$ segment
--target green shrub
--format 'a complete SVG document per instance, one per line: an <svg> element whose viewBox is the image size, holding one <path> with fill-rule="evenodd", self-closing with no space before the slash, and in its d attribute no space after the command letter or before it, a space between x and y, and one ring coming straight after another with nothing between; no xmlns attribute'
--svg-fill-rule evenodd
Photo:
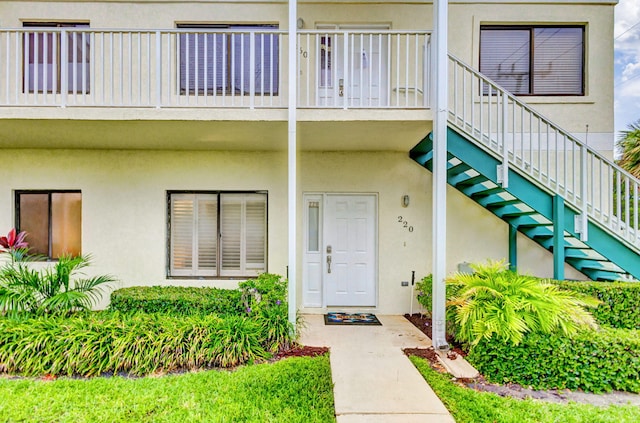
<svg viewBox="0 0 640 423"><path fill-rule="evenodd" d="M427 316L431 316L432 310L432 299L433 277L431 274L426 276L416 284L417 295L417 299L426 312ZM446 280L446 297L447 301L456 296L462 285L453 280Z"/></svg>
<svg viewBox="0 0 640 423"><path fill-rule="evenodd" d="M30 264L31 259L26 249L5 251L11 256L11 260L0 267L0 314L11 315L25 314L34 315L57 314L68 314L74 311L90 309L102 297L102 287L107 286L115 280L107 275L88 277L82 277L82 270L90 265L90 256L61 256L57 262L42 269L35 269Z"/></svg>
<svg viewBox="0 0 640 423"><path fill-rule="evenodd" d="M500 341L516 344L521 342L525 334L538 332L548 334L558 332L571 336L581 329L596 327L594 319L583 307L597 305L597 300L568 291L561 290L558 286L531 276L521 275L509 270L503 261L490 261L486 264L472 264L473 274L458 273L449 278L453 283L463 284L454 296L447 302L454 316L456 340L473 345L483 340L488 340L495 336Z"/></svg>
<svg viewBox="0 0 640 423"><path fill-rule="evenodd" d="M136 312L155 313L167 313L173 315L213 314L224 315L233 315L244 314L244 308L241 300L242 292L237 290L210 288L163 286L154 286L150 287L134 287L119 289L111 293L110 310L126 313Z"/></svg>
<svg viewBox="0 0 640 423"><path fill-rule="evenodd" d="M0 371L28 375L76 375L91 376L106 373L124 373L132 375L142 375L158 372L216 366L227 367L270 357L265 348L270 346L265 340L259 323L247 317L233 316L222 318L212 315L172 316L158 314L93 313L65 318L55 317L21 319L0 319Z"/></svg>
<svg viewBox="0 0 640 423"><path fill-rule="evenodd" d="M273 352L290 347L295 342L294 329L288 318L287 287L288 282L279 275L264 273L253 279L241 282L239 286L242 291L242 299L245 310L249 315L253 316L261 327L264 335L269 345L269 350Z"/></svg>
<svg viewBox="0 0 640 423"><path fill-rule="evenodd" d="M566 281L555 281L561 288L569 290L594 297L602 302L598 307L592 310L592 314L599 324L622 329L640 329L640 283L622 282L588 282Z"/></svg>
<svg viewBox="0 0 640 423"><path fill-rule="evenodd" d="M296 340L292 324L288 321L287 282L280 275L264 273L255 278L240 282L238 290L163 286L125 288L112 292L110 310L126 313L137 312L170 314L177 316L187 316L197 314L217 314L221 316L243 316L253 321L260 330L263 346L272 352L289 348Z"/></svg>
<svg viewBox="0 0 640 423"><path fill-rule="evenodd" d="M606 328L596 331L585 331L570 339L564 336L530 333L516 346L493 339L489 340L483 339L476 345L472 347L467 358L488 380L499 383L517 383L537 389L559 389L582 390L596 393L617 390L633 392L640 392L640 332L636 331Z"/></svg>

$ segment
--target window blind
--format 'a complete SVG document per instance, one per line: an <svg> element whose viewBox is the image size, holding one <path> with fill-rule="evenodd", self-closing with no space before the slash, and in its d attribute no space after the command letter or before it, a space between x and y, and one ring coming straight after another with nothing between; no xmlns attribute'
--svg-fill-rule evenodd
<svg viewBox="0 0 640 423"><path fill-rule="evenodd" d="M557 27L549 26L527 27L481 27L480 50L480 71L509 91L518 95L584 95L584 27ZM484 93L489 93L485 88Z"/></svg>
<svg viewBox="0 0 640 423"><path fill-rule="evenodd" d="M180 90L184 93L208 93L223 92L243 94L250 94L252 82L255 94L277 94L279 75L279 38L277 34L253 31L269 28L278 29L274 26L207 26L179 25L180 28L193 28L194 32L181 33L179 38L180 48ZM226 33L197 32L198 29L231 28L234 32ZM251 55L253 50L253 60Z"/></svg>

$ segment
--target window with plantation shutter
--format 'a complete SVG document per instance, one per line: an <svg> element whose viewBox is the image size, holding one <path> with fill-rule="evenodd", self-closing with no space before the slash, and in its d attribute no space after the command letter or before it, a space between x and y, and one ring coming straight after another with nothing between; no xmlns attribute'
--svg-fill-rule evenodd
<svg viewBox="0 0 640 423"><path fill-rule="evenodd" d="M263 193L242 193L208 192L206 193L169 193L169 217L170 235L169 246L170 276L179 277L250 277L266 271L266 255L267 195Z"/></svg>
<svg viewBox="0 0 640 423"><path fill-rule="evenodd" d="M229 93L250 94L252 83L255 94L272 95L278 94L279 66L279 34L264 32L269 29L277 29L276 25L206 25L180 24L178 28L189 30L179 35L180 53L180 93L197 94ZM215 29L233 30L230 32L214 32Z"/></svg>
<svg viewBox="0 0 640 423"><path fill-rule="evenodd" d="M517 95L584 95L584 26L482 26L480 40L480 71L506 89Z"/></svg>

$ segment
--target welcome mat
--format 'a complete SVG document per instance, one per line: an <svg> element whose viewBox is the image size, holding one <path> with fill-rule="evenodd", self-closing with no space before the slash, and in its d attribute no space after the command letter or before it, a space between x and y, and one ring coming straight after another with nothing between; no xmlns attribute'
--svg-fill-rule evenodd
<svg viewBox="0 0 640 423"><path fill-rule="evenodd" d="M370 313L349 313L335 312L331 312L324 315L325 325L382 325L375 315Z"/></svg>

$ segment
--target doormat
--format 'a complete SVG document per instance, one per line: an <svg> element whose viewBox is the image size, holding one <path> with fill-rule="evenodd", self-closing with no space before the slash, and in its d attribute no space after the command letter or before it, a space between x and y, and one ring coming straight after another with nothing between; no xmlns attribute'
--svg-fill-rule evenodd
<svg viewBox="0 0 640 423"><path fill-rule="evenodd" d="M382 325L375 315L370 313L349 313L335 312L331 312L324 315L325 325Z"/></svg>

